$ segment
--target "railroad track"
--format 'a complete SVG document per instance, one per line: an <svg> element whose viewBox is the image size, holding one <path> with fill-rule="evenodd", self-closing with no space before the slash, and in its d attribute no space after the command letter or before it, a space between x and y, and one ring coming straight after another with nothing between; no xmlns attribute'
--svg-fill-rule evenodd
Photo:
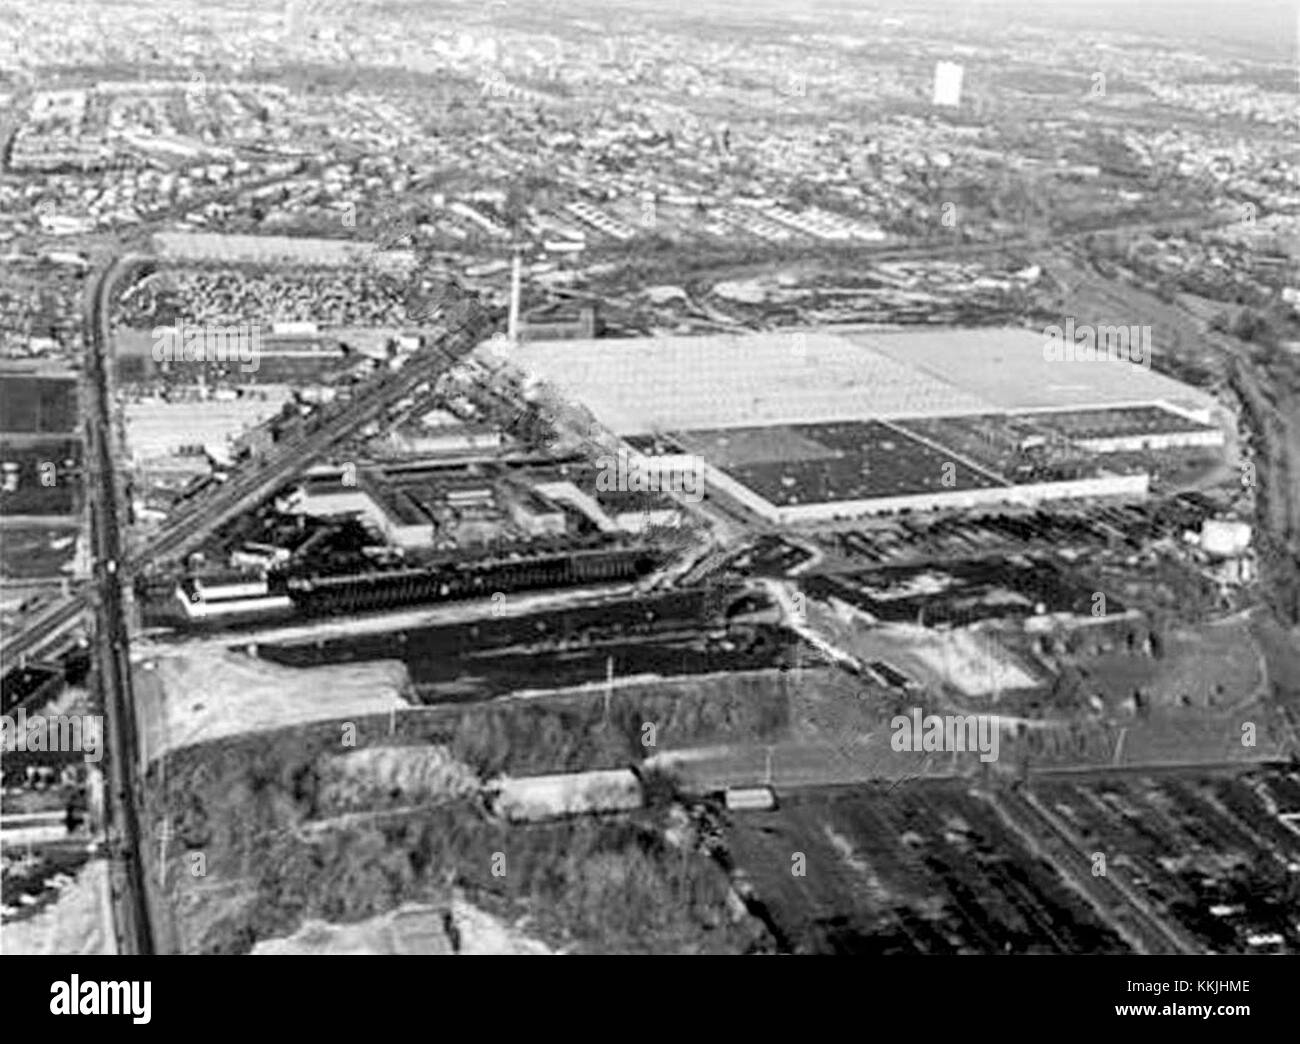
<svg viewBox="0 0 1300 1044"><path fill-rule="evenodd" d="M1103 918L1140 954L1168 953L1199 954L1202 950L1174 926L1167 923L1123 880L1120 869L1114 865L1098 874L1095 855L1054 812L1050 811L1030 790L1003 788L981 794L1010 828L1022 837L1029 850L1041 852L1055 867L1058 873L1089 901Z"/></svg>

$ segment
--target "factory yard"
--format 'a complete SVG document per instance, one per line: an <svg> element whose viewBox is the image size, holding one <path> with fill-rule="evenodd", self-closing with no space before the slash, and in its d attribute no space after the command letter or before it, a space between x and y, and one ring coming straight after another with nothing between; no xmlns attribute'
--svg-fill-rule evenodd
<svg viewBox="0 0 1300 1044"><path fill-rule="evenodd" d="M486 652L461 659L443 659L417 649L412 651L411 680L420 701L430 703L488 699L589 685L622 685L634 680L761 670L793 658L793 648L799 643L788 634L771 629L751 635L744 647L733 641L710 641L693 636L608 642L593 641L572 649L518 649ZM275 656L275 650L263 649L262 656Z"/></svg>
<svg viewBox="0 0 1300 1044"><path fill-rule="evenodd" d="M334 639L315 632L302 642L259 640L257 647L259 657L291 667L396 659L406 664L413 692L424 703L492 699L516 693L601 685L615 686L638 680L756 671L792 663L801 640L786 630L762 623L716 635L698 626L702 613L720 611L726 604L720 591L680 590L632 597L607 597L587 606L569 599L553 599L550 610L508 614L496 610L475 622L395 629L363 637L354 632ZM705 601L718 598L717 608L710 610ZM761 607L761 596L751 595L755 607Z"/></svg>

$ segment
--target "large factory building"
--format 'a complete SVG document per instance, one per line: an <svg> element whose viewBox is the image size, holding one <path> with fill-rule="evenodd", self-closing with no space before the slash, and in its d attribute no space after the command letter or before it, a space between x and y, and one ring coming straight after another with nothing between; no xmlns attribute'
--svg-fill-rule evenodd
<svg viewBox="0 0 1300 1044"><path fill-rule="evenodd" d="M1155 453L1214 453L1225 443L1212 396L1130 361L1060 359L1045 350L1046 334L1010 328L889 332L848 328L839 331L795 331L752 334L518 343L512 357L529 382L547 385L565 399L581 404L635 451L689 453L703 457L707 482L773 522L793 524L873 513L1037 502L1058 498L1145 495Z"/></svg>

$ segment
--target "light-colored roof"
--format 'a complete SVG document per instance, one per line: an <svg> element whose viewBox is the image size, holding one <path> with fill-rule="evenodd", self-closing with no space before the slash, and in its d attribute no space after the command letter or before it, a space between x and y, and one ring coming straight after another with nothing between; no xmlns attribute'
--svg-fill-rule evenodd
<svg viewBox="0 0 1300 1044"><path fill-rule="evenodd" d="M951 383L988 402L998 411L1134 405L1164 400L1193 407L1212 405L1212 398L1184 384L1146 368L1126 362L1052 360L1044 356L1047 337L1043 331L1017 328L932 329L897 333L855 333L847 336L852 342Z"/></svg>
<svg viewBox="0 0 1300 1044"><path fill-rule="evenodd" d="M1049 361L1044 355L1045 334L1027 329L987 328L884 332L784 332L523 343L510 351L513 361L531 376L553 385L564 397L585 404L600 421L622 436L665 430L813 423L1026 410L1134 405L1165 401L1198 408L1213 404L1209 395L1129 362Z"/></svg>
<svg viewBox="0 0 1300 1044"><path fill-rule="evenodd" d="M657 428L667 430L802 423L887 417L980 412L986 407L981 400L944 381L837 336L816 332L525 343L511 354L526 372L557 387L563 396L585 403L599 420L623 435L647 433Z"/></svg>

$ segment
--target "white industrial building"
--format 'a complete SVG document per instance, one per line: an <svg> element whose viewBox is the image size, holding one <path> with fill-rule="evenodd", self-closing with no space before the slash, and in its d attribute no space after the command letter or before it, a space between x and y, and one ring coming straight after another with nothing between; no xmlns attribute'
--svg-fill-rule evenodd
<svg viewBox="0 0 1300 1044"><path fill-rule="evenodd" d="M808 331L519 343L508 356L529 384L549 386L560 398L583 405L605 429L621 437L745 428L1159 407L1170 415L1169 428L1111 434L1095 429L1074 444L1095 453L1223 446L1224 432L1208 423L1219 407L1211 395L1129 361L1074 362L1051 358L1039 330L998 328L889 331L845 327L842 332ZM771 522L793 524L873 513L1036 503L1049 499L1144 495L1150 490L1147 474L1096 474L1090 477L979 488L941 488L909 494L777 506L726 472L724 464L706 453L705 488L721 490ZM588 497L574 488L559 497L577 504ZM1188 431L1189 419L1207 426Z"/></svg>
<svg viewBox="0 0 1300 1044"><path fill-rule="evenodd" d="M510 359L531 378L551 385L566 399L583 403L606 427L623 436L665 431L1051 410L1081 410L1164 404L1188 416L1215 409L1213 397L1149 369L1128 363L1065 362L1044 359L1042 333L1024 329L994 329L869 332L786 331L739 335L678 336L523 343L512 349Z"/></svg>
<svg viewBox="0 0 1300 1044"><path fill-rule="evenodd" d="M962 509L1008 505L1031 506L1048 500L1097 497L1144 496L1149 492L1149 476L1145 474L1107 475L1093 478L1004 486L963 489L937 489L914 494L786 505L776 505L716 467L709 465L706 469L706 488L717 487L767 521L783 525L796 525L852 518L865 515Z"/></svg>
<svg viewBox="0 0 1300 1044"><path fill-rule="evenodd" d="M566 774L499 779L496 783L497 793L492 805L496 814L513 821L534 821L579 814L602 812L627 811L641 807L643 799L640 781L629 769L615 769Z"/></svg>
<svg viewBox="0 0 1300 1044"><path fill-rule="evenodd" d="M550 502L535 491L525 486L506 485L502 491L502 498L508 515L513 523L530 537L563 536L567 531L567 519L562 508Z"/></svg>
<svg viewBox="0 0 1300 1044"><path fill-rule="evenodd" d="M379 501L365 487L309 480L296 488L282 501L280 507L286 514L301 514L319 518L334 518L354 516L381 534L391 546L407 549L432 547L436 527L434 521L421 513L399 513L393 504Z"/></svg>
<svg viewBox="0 0 1300 1044"><path fill-rule="evenodd" d="M288 595L271 595L266 579L233 580L222 582L206 582L201 579L195 579L188 585L178 585L175 595L189 618L198 620L227 617L246 612L289 611L294 607Z"/></svg>
<svg viewBox="0 0 1300 1044"><path fill-rule="evenodd" d="M1252 526L1247 522L1219 519L1208 519L1203 523L1199 541L1201 548L1211 555L1222 557L1234 557L1244 554L1250 546L1252 535Z"/></svg>

